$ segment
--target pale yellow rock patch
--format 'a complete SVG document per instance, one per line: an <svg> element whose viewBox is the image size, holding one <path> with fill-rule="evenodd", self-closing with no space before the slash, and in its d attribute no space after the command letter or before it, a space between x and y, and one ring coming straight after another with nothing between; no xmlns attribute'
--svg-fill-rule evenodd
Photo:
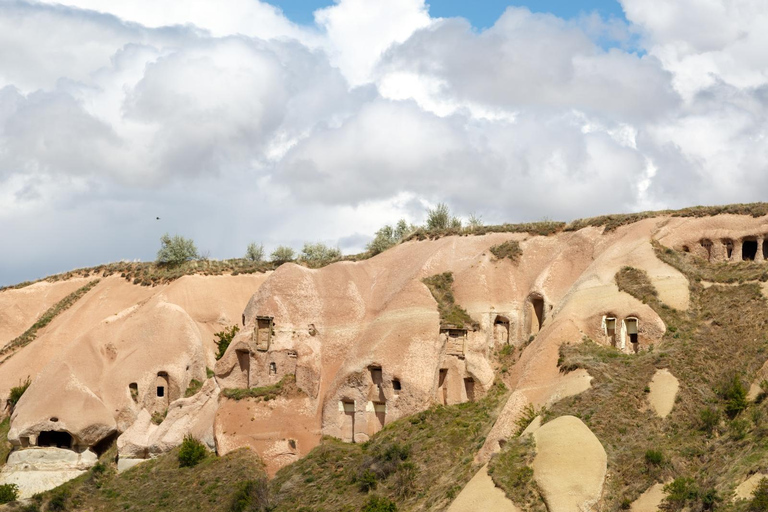
<svg viewBox="0 0 768 512"><path fill-rule="evenodd" d="M665 496L664 491L663 493L664 484L660 483L656 483L648 489L630 505L630 512L656 512L660 510L661 503Z"/></svg>
<svg viewBox="0 0 768 512"><path fill-rule="evenodd" d="M764 478L768 478L768 475L760 473L756 473L751 476L737 487L734 492L734 499L751 499L753 491L756 489L760 481Z"/></svg>
<svg viewBox="0 0 768 512"><path fill-rule="evenodd" d="M486 463L468 483L446 511L449 512L520 512L520 509L509 500L501 489L496 487L492 479L488 473Z"/></svg>
<svg viewBox="0 0 768 512"><path fill-rule="evenodd" d="M607 455L599 440L581 420L572 416L562 416L544 425L534 432L537 453L533 463L534 477L547 505L549 512L582 512L594 510L601 495L607 468Z"/></svg>
<svg viewBox="0 0 768 512"><path fill-rule="evenodd" d="M648 398L651 407L659 417L664 418L670 413L674 405L676 396L679 389L679 381L666 369L659 369L657 371L649 384L650 391Z"/></svg>

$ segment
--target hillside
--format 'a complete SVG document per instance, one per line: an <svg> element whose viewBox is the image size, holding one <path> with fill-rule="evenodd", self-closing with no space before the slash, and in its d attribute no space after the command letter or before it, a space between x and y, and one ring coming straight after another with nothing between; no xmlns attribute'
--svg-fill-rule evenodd
<svg viewBox="0 0 768 512"><path fill-rule="evenodd" d="M492 227L472 232L421 233L373 257L338 262L316 269L290 263L251 274L229 270L207 276L192 268L146 282L103 267L0 291L0 398L29 377L31 383L4 424L13 450L0 474L0 482L18 483L23 498L78 477L25 506L55 511L54 497L68 510L175 510L179 509L236 510L236 495L251 480L248 510L361 510L392 501L399 510L603 510L632 509L747 510L760 473L768 474L765 392L768 388L768 339L765 334L768 251L766 206L761 204L603 217L563 224ZM196 468L179 468L175 451L186 435L200 440L212 454ZM219 360L215 334L235 324L239 328ZM482 501L492 483L506 493L491 508Z"/></svg>

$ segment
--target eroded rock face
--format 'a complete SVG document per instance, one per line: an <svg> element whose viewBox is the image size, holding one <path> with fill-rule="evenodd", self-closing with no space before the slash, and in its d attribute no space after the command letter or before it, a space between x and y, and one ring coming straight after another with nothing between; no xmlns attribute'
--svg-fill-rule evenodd
<svg viewBox="0 0 768 512"><path fill-rule="evenodd" d="M666 369L661 369L657 371L649 384L650 391L648 395L649 403L652 409L659 417L664 418L669 415L673 408L679 387L679 381Z"/></svg>
<svg viewBox="0 0 768 512"><path fill-rule="evenodd" d="M597 503L601 496L607 468L607 455L599 440L581 420L572 416L562 416L545 424L533 433L536 444L536 455L533 463L534 477L550 512L582 512L596 509Z"/></svg>
<svg viewBox="0 0 768 512"><path fill-rule="evenodd" d="M0 484L12 483L18 485L21 499L26 499L37 493L52 489L71 479L80 475L96 464L97 460L97 455L89 450L80 453L67 449L48 447L50 448L34 448L16 451L10 454L8 460L0 473Z"/></svg>

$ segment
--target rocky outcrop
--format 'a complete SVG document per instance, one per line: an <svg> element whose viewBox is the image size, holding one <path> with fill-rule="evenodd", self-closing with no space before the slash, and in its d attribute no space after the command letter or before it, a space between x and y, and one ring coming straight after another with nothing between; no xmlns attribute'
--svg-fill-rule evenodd
<svg viewBox="0 0 768 512"><path fill-rule="evenodd" d="M669 415L673 408L679 387L679 380L666 369L658 369L649 384L648 400L652 410L660 417L664 418Z"/></svg>
<svg viewBox="0 0 768 512"><path fill-rule="evenodd" d="M562 416L545 424L533 433L536 445L536 455L533 462L534 477L550 512L583 512L597 509L597 503L601 496L607 469L607 455L599 440L581 420L572 416Z"/></svg>
<svg viewBox="0 0 768 512"><path fill-rule="evenodd" d="M0 484L15 484L19 487L21 499L29 498L35 494L55 488L65 482L82 474L97 463L97 455L89 450L80 453L67 449L50 447L16 451L11 453L6 464L0 472Z"/></svg>

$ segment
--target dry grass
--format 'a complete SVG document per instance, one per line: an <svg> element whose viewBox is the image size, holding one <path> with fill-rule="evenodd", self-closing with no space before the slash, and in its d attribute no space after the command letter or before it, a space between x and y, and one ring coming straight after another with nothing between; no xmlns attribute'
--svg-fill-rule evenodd
<svg viewBox="0 0 768 512"><path fill-rule="evenodd" d="M447 272L422 279L422 281L428 288L437 303L441 322L441 327L447 327L454 326L460 328L475 329L479 328L479 324L471 318L465 309L455 303L455 299L452 290L453 280L453 276L451 272Z"/></svg>
<svg viewBox="0 0 768 512"><path fill-rule="evenodd" d="M64 508L59 510L99 512L129 511L134 512L177 511L229 511L241 483L264 477L263 467L258 457L249 450L243 449L232 452L223 457L208 457L194 467L180 468L177 454L178 448L156 459L147 461L117 476L113 461L115 453L114 448L102 457L101 463L87 473L41 496L42 510L50 509L50 500L57 499L63 501Z"/></svg>
<svg viewBox="0 0 768 512"><path fill-rule="evenodd" d="M600 439L608 454L608 472L604 508L612 511L627 505L654 483L681 477L691 478L700 494L687 504L692 512L704 509L707 501L705 495L725 497L751 472L768 469L768 403L754 404L731 421L723 414L710 435L702 423L702 411L708 408L723 411L727 404L721 392L724 383L736 376L749 383L768 356L768 340L766 336L766 301L755 284L704 289L694 282L691 288L692 303L689 312L679 312L659 304L644 274L631 269L623 269L616 277L626 291L647 300L669 327L661 345L635 355L626 355L590 341L561 348L561 369L586 368L594 378L591 389L554 405L545 416L545 420L567 414L579 416ZM647 406L646 387L658 367L667 369L680 380L680 389L672 414L663 420L655 416ZM664 461L661 465L648 462L645 455L650 449L660 452ZM724 500L719 507L726 510L734 506Z"/></svg>
<svg viewBox="0 0 768 512"><path fill-rule="evenodd" d="M657 257L661 260L678 269L691 279L698 282L703 280L718 283L730 284L735 283L743 283L751 281L759 281L764 282L768 281L768 267L763 263L751 261L719 262L708 262L695 257L689 254L676 251L672 249L663 247L655 240L653 244Z"/></svg>
<svg viewBox="0 0 768 512"><path fill-rule="evenodd" d="M72 306L82 297L95 286L99 283L99 278L91 281L66 297L48 309L32 326L19 336L8 343L0 350L0 356L10 354L0 362L1 364L13 355L14 351L27 345L36 339L38 331L46 326L58 315Z"/></svg>
<svg viewBox="0 0 768 512"><path fill-rule="evenodd" d="M501 451L494 455L489 465L489 473L496 483L517 506L527 510L538 512L546 512L546 507L534 480L531 466L535 455L535 443L532 436L527 435L510 439Z"/></svg>
<svg viewBox="0 0 768 512"><path fill-rule="evenodd" d="M625 266L615 275L615 280L620 291L623 291L628 293L644 303L651 303L658 300L658 295L657 291L651 282L646 272L643 270Z"/></svg>
<svg viewBox="0 0 768 512"><path fill-rule="evenodd" d="M368 497L366 479L371 477L376 489L371 491L394 500L401 511L444 510L479 468L473 461L474 454L482 445L504 402L506 391L502 384L496 384L482 400L453 406L435 406L426 411L391 423L365 444L349 444L328 438L303 459L279 471L272 483L273 495L278 505L275 511L358 512Z"/></svg>
<svg viewBox="0 0 768 512"><path fill-rule="evenodd" d="M0 467L2 467L5 463L11 450L11 446L7 439L7 437L10 427L10 418L6 418L0 422Z"/></svg>
<svg viewBox="0 0 768 512"><path fill-rule="evenodd" d="M303 392L296 386L295 375L286 375L277 383L272 385L247 389L243 388L224 388L221 393L224 397L238 401L243 399L250 398L260 401L268 401L273 400L280 396L291 397L296 396Z"/></svg>
<svg viewBox="0 0 768 512"><path fill-rule="evenodd" d="M514 263L516 263L522 255L522 250L518 241L510 240L501 244L492 246L490 249L491 253L499 260L507 258Z"/></svg>

